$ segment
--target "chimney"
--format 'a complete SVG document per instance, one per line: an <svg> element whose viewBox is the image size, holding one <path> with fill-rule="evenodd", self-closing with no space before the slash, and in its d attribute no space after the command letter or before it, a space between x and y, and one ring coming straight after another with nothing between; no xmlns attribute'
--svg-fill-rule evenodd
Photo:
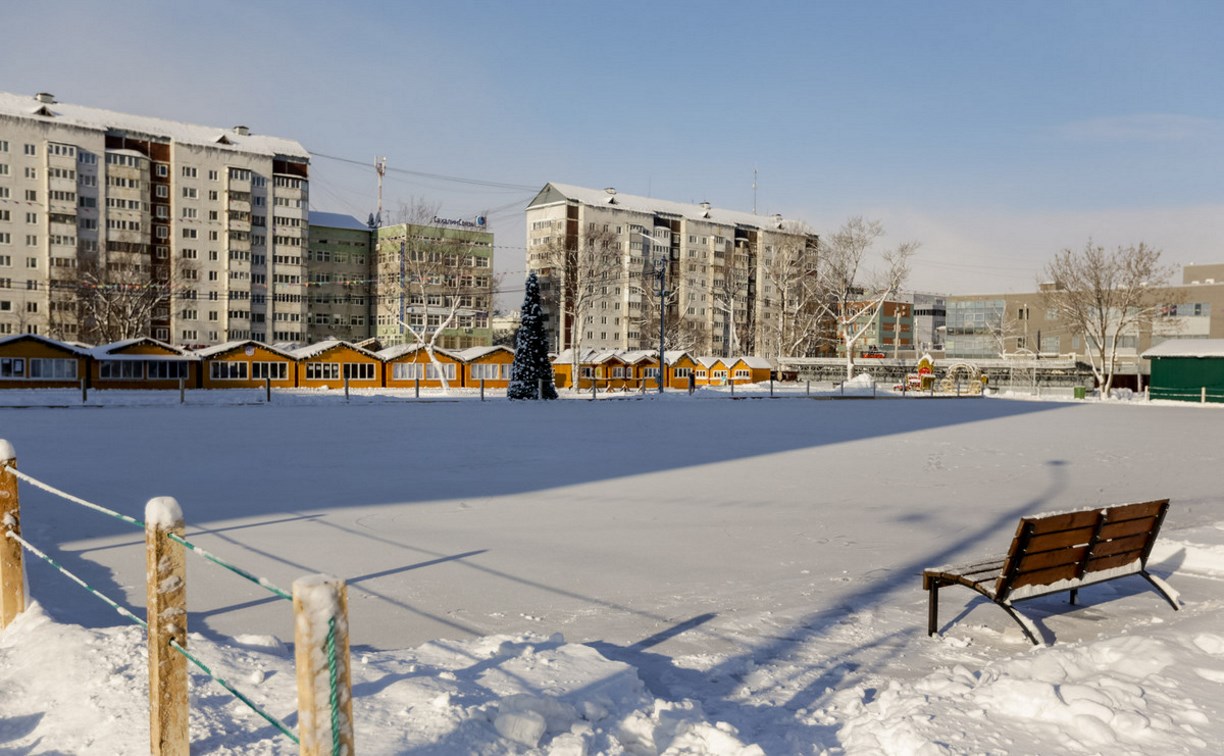
<svg viewBox="0 0 1224 756"><path fill-rule="evenodd" d="M53 94L44 92L40 92L35 95L34 98L37 102L45 104L54 104L56 101Z"/></svg>
<svg viewBox="0 0 1224 756"><path fill-rule="evenodd" d="M233 127L233 132L238 135L243 136L247 136L251 133L248 127L244 125L238 125Z"/></svg>

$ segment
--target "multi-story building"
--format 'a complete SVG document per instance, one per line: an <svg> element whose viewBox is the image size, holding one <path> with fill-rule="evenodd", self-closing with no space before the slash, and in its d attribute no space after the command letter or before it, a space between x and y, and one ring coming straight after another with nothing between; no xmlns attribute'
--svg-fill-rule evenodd
<svg viewBox="0 0 1224 756"><path fill-rule="evenodd" d="M84 300L120 298L119 293L152 290L166 293L146 311L134 310L141 334L187 346L245 338L271 342L300 341L307 337L304 252L308 247L309 153L294 140L253 134L243 125L228 129L182 123L58 102L45 92L34 96L0 93L0 333L40 333L69 340L106 338L94 310L85 310Z"/></svg>
<svg viewBox="0 0 1224 756"><path fill-rule="evenodd" d="M773 357L787 349L799 321L797 313L808 305L796 292L803 277L816 265L817 237L798 224L784 222L780 215L766 216L713 208L707 203L689 204L553 183L540 190L526 210L528 269L539 272L552 349L640 349L659 345L659 287L665 278L666 346L710 354L747 354Z"/></svg>
<svg viewBox="0 0 1224 756"><path fill-rule="evenodd" d="M384 347L432 341L435 346L453 350L492 345L493 334L490 321L493 305L493 270L494 236L479 223L435 218L425 224L404 223L376 228L377 253L373 260L371 296L373 301L374 335Z"/></svg>
<svg viewBox="0 0 1224 756"><path fill-rule="evenodd" d="M373 228L351 216L341 214L311 211L310 216L309 248L306 253L306 280L308 298L307 341L316 342L331 339L359 342L373 335L375 316L372 288L374 267Z"/></svg>
<svg viewBox="0 0 1224 756"><path fill-rule="evenodd" d="M1088 363L1085 339L1044 306L1042 291L1019 293L948 296L946 307L946 356L954 358L989 359L1007 355L1032 355L1038 358L1061 356ZM1147 373L1147 368L1138 357L1148 348L1170 338L1224 338L1224 264L1184 266L1182 283L1168 286L1162 290L1168 304L1162 306L1160 315L1148 324L1141 324L1118 337L1119 374Z"/></svg>

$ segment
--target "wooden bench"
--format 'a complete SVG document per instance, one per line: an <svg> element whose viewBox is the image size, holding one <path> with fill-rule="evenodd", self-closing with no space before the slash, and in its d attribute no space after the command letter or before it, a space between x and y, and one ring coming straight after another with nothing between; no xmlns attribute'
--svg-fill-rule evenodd
<svg viewBox="0 0 1224 756"><path fill-rule="evenodd" d="M923 587L929 594L928 634L934 636L938 630L938 592L940 587L959 584L976 591L1001 607L1019 624L1031 642L1041 644L1036 626L1013 607L1014 602L1069 590L1071 603L1075 604L1078 588L1131 575L1141 575L1177 610L1177 594L1166 582L1146 572L1146 564L1168 508L1169 500L1160 500L1063 513L1054 513L1021 518L1010 548L1004 558L924 570Z"/></svg>

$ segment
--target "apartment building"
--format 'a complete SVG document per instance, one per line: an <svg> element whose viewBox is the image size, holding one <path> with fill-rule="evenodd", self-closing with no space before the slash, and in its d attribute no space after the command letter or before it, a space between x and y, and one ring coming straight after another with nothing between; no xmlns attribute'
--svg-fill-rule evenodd
<svg viewBox="0 0 1224 756"><path fill-rule="evenodd" d="M306 280L308 302L307 340L313 343L331 339L358 342L372 337L375 316L372 291L374 251L372 245L373 227L349 215L313 211L309 213L310 229L306 262Z"/></svg>
<svg viewBox="0 0 1224 756"><path fill-rule="evenodd" d="M539 273L550 335L550 347L558 352L567 348L629 350L659 346L659 285L665 287L665 335L668 347L718 355L741 354L772 357L785 350L787 328L795 327L795 300L788 300L798 279L816 264L817 236L781 218L713 208L709 203L688 204L550 182L537 194L526 210L528 268Z"/></svg>
<svg viewBox="0 0 1224 756"><path fill-rule="evenodd" d="M308 248L309 153L294 140L253 134L244 126L225 128L188 124L59 102L50 94L27 95L0 93L0 334L36 333L67 340L109 340L99 309L125 307L140 334L189 347L247 338L263 342L303 341L307 330L304 254Z"/></svg>

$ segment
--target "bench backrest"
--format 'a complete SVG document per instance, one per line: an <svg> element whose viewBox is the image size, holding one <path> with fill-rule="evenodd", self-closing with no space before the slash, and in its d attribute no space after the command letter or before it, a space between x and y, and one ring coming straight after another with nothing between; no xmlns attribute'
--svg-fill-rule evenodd
<svg viewBox="0 0 1224 756"><path fill-rule="evenodd" d="M1109 570L1116 574L1127 574L1144 569L1169 504L1168 499L1121 505L1068 513L1032 516L1021 519L998 580L995 596L1003 601L1020 588L1046 586L1071 580L1067 587L1093 582L1093 574ZM1022 593L1040 592L1031 590Z"/></svg>

